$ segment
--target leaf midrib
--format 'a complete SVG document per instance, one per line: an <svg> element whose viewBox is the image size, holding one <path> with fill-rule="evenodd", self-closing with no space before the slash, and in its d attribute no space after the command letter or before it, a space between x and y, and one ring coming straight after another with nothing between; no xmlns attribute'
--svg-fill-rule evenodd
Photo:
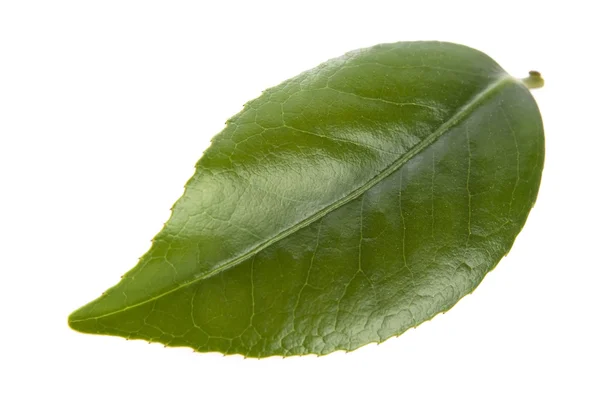
<svg viewBox="0 0 600 398"><path fill-rule="evenodd" d="M151 302L201 280L207 279L246 260L275 243L314 222L340 207L355 199L393 173L414 157L436 141L443 135L467 117L486 99L506 84L510 82L517 83L518 81L511 76L504 75L487 86L464 105L450 118L442 124L431 134L408 151L362 186L356 189L343 198L325 207L316 213L250 250L246 253L233 259L210 271L196 276L191 280L179 285L175 288L143 301L98 316L79 319L69 319L70 323L80 322L107 317L142 305Z"/></svg>

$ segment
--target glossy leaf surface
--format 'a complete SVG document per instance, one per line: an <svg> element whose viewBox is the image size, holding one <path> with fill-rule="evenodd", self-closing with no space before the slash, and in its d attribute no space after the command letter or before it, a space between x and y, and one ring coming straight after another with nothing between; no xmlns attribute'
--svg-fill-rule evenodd
<svg viewBox="0 0 600 398"><path fill-rule="evenodd" d="M160 342L166 345L258 357L274 355L324 354L337 350L350 350L397 335L453 306L461 297L472 291L509 250L535 201L544 159L544 137L539 111L526 85L508 75L487 55L460 45L435 42L406 42L361 49L328 61L265 92L232 118L204 154L164 229L155 238L151 248L122 280L99 298L74 312L68 321L78 331Z"/></svg>

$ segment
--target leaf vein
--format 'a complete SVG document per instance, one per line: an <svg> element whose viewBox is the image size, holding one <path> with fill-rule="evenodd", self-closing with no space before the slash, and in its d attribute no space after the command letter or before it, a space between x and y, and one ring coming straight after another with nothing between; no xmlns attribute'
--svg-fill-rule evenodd
<svg viewBox="0 0 600 398"><path fill-rule="evenodd" d="M298 223L257 245L243 254L222 263L211 270L195 275L192 279L178 285L174 288L147 299L98 316L75 319L71 319L71 324L104 317L123 312L158 299L171 293L201 280L209 278L226 270L246 260L275 243L314 222L358 197L381 181L389 176L418 154L424 150L472 113L483 101L508 83L518 84L516 80L510 76L504 75L487 86L477 94L445 122L440 125L436 130L374 176L368 182L336 201L316 212Z"/></svg>

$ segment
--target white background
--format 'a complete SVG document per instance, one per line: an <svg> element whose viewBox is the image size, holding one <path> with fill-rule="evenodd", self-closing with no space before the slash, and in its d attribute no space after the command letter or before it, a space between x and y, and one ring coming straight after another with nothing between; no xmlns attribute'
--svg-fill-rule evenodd
<svg viewBox="0 0 600 398"><path fill-rule="evenodd" d="M147 1L0 1L0 344L0 397L323 397L600 397L599 286L600 282L598 184L599 112L598 14L591 1L545 2L411 2L244 1L165 2ZM538 201L511 252L474 292L447 313L381 345L370 345L348 354L255 360L200 353L120 338L78 334L67 327L67 314L96 297L136 263L162 225L210 138L221 130L225 121L264 89L346 51L383 42L429 39L464 43L487 53L518 78L537 68L546 79L546 87L534 92L544 118L547 144L546 163Z"/></svg>

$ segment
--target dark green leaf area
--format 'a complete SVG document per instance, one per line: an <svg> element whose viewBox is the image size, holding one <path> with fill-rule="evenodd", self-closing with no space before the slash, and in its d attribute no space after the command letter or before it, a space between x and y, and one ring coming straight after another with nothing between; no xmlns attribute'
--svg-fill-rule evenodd
<svg viewBox="0 0 600 398"><path fill-rule="evenodd" d="M71 315L70 324L75 330L160 342L166 345L258 357L275 355L324 354L337 350L352 350L368 343L384 341L452 307L461 297L472 291L509 250L523 225L537 195L544 158L543 128L536 104L524 84L506 75L496 63L480 52L450 43L420 42L383 45L353 52L328 62L268 90L231 119L204 154L166 226L157 236L151 249L123 279L106 294Z"/></svg>

